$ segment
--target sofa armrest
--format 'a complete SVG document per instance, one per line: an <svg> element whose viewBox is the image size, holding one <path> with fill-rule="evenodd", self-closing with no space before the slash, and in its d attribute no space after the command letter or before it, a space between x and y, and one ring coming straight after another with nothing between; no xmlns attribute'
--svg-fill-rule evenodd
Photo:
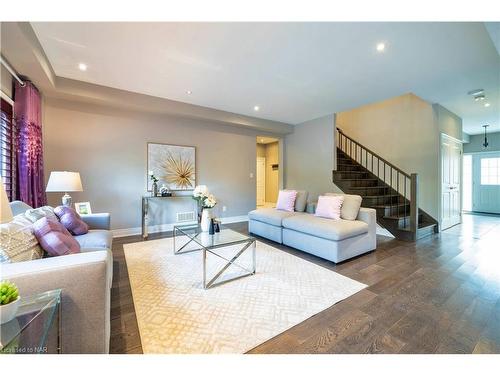
<svg viewBox="0 0 500 375"><path fill-rule="evenodd" d="M9 280L18 286L21 296L34 294L56 289L62 289L61 312L61 340L63 353L109 353L110 323L110 282L107 276L108 269L107 267L108 255L106 251L93 251L90 252L8 264L2 264L1 278Z"/></svg>
<svg viewBox="0 0 500 375"><path fill-rule="evenodd" d="M314 214L316 210L317 204L317 202L307 202L306 208L306 212L312 214Z"/></svg>
<svg viewBox="0 0 500 375"><path fill-rule="evenodd" d="M372 231L376 233L376 210L371 208L369 208L361 207L358 213L357 220L363 221L369 225L369 229L370 233Z"/></svg>
<svg viewBox="0 0 500 375"><path fill-rule="evenodd" d="M110 230L110 214L108 213L98 213L94 214L86 214L80 215L83 221L89 225L89 229L99 229Z"/></svg>

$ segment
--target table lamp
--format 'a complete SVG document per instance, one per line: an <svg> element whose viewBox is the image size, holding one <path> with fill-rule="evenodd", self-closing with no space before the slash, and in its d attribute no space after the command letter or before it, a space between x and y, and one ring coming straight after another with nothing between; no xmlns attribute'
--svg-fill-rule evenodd
<svg viewBox="0 0 500 375"><path fill-rule="evenodd" d="M1 184L0 191L0 224L6 223L12 221L13 217L13 215L9 202L3 182L0 179L0 186Z"/></svg>
<svg viewBox="0 0 500 375"><path fill-rule="evenodd" d="M72 199L68 192L79 192L83 191L80 175L78 172L57 171L53 171L50 175L48 183L47 182L46 192L63 192L65 193L62 198L62 204L65 206L71 207Z"/></svg>

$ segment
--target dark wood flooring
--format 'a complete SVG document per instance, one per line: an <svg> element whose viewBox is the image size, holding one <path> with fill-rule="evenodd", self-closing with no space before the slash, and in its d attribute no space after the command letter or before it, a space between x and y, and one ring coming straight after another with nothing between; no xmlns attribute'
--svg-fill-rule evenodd
<svg viewBox="0 0 500 375"><path fill-rule="evenodd" d="M421 240L416 243L407 243L378 235L378 247L376 251L337 265L302 252L259 238L258 239L290 253L366 284L367 288L312 317L253 349L249 353L500 353L500 218L494 218L481 223L482 216L468 228L462 226ZM140 235L113 240L114 276L111 307L111 353L141 353L142 351L122 244L141 241ZM238 223L227 226L242 232L247 232L247 223ZM150 239L168 237L169 233L151 235Z"/></svg>

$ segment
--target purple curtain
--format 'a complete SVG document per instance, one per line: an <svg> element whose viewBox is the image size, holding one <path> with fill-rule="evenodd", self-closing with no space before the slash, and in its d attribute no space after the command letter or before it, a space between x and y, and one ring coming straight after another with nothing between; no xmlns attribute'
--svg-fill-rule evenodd
<svg viewBox="0 0 500 375"><path fill-rule="evenodd" d="M17 139L17 195L18 199L33 207L39 207L46 204L46 196L44 186L43 151L41 115L41 96L37 88L30 82L26 82L24 88L16 81L15 90L14 117L18 132Z"/></svg>

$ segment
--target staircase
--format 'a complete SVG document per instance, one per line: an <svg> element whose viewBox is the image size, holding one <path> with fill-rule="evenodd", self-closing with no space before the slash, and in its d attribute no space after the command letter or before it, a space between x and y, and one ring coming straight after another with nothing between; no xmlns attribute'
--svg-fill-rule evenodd
<svg viewBox="0 0 500 375"><path fill-rule="evenodd" d="M337 169L332 172L333 181L344 193L360 195L363 199L362 206L376 209L377 222L397 238L406 241L414 241L437 232L438 228L437 221L418 207L418 174L407 174L372 151L363 146L345 134L341 129L337 128Z"/></svg>

